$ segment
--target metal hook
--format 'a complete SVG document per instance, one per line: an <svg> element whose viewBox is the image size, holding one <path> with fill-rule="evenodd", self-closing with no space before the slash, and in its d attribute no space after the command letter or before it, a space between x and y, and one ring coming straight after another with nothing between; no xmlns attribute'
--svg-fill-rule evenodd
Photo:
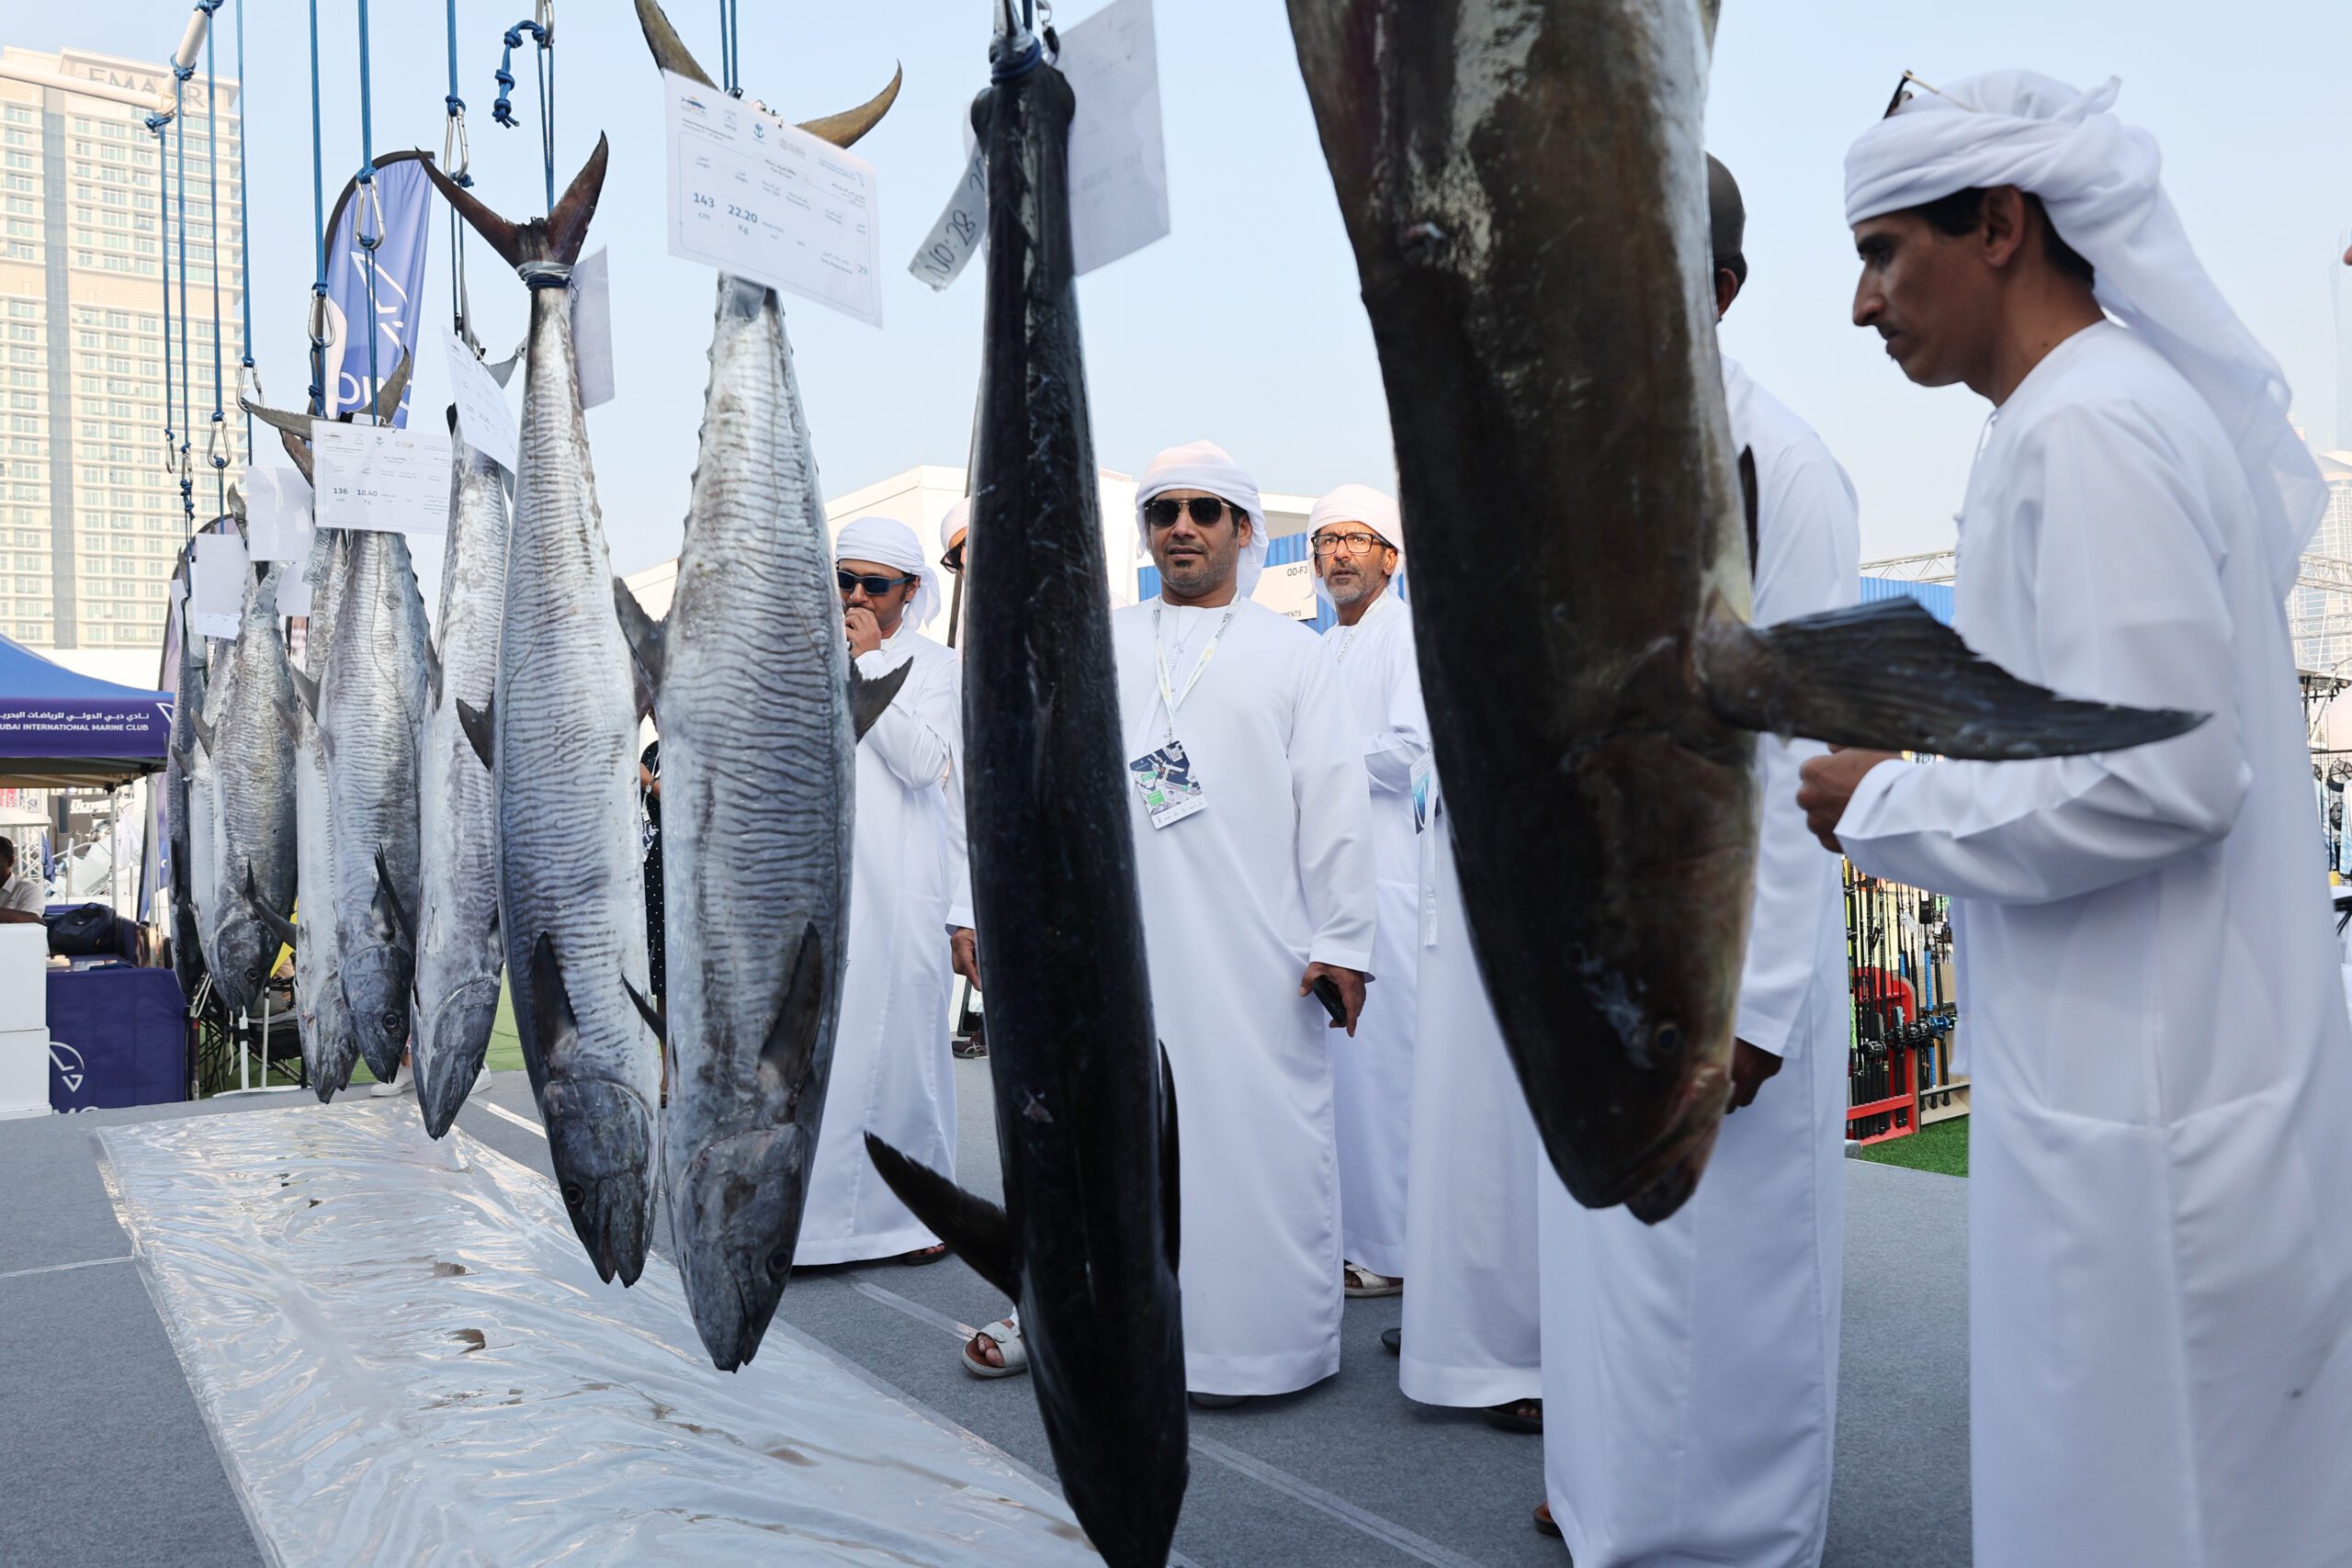
<svg viewBox="0 0 2352 1568"><path fill-rule="evenodd" d="M374 177L376 172L371 164L363 169L357 177L367 209L373 217L373 233L367 232L364 221L355 220L355 238L363 250L373 251L380 245L384 233L385 226L379 191Z"/></svg>
<svg viewBox="0 0 2352 1568"><path fill-rule="evenodd" d="M452 184L469 188L472 183L469 173L469 151L463 100L451 96L446 100L450 111L445 128L443 162Z"/></svg>

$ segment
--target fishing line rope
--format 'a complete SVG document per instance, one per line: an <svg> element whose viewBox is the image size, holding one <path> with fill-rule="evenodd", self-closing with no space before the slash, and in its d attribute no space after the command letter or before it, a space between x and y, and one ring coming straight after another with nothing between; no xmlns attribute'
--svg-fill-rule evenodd
<svg viewBox="0 0 2352 1568"><path fill-rule="evenodd" d="M353 211L354 238L363 250L368 317L367 327L369 379L368 407L373 412L380 390L378 359L379 319L377 249L382 240L383 220L372 156L372 112L368 0L357 0L358 57L363 163L354 179L363 204ZM375 220L373 233L368 230L367 216L372 209Z"/></svg>
<svg viewBox="0 0 2352 1568"><path fill-rule="evenodd" d="M527 32L535 40L544 175L548 209L551 214L555 195L555 72L553 55L552 0L536 0L534 17L518 22L503 33L502 62L494 77L501 90L493 104L493 120L500 126L512 129L519 124L513 112L512 93L515 85L511 58Z"/></svg>
<svg viewBox="0 0 2352 1568"><path fill-rule="evenodd" d="M325 412L324 360L328 329L325 223L323 189L320 62L317 0L310 0L310 40L314 190L315 272L308 328L311 343L311 382L310 387L311 411L314 416Z"/></svg>
<svg viewBox="0 0 2352 1568"><path fill-rule="evenodd" d="M742 95L740 80L740 65L739 0L719 0L722 73L722 87L732 96L740 98Z"/></svg>
<svg viewBox="0 0 2352 1568"><path fill-rule="evenodd" d="M241 374L240 378L241 407L249 398L255 402L262 400L253 346L249 238L245 152L246 137L242 119L245 77L243 0L237 0L235 13L237 71L241 105L241 125L238 141L237 197L240 231ZM253 419L249 412L244 414L246 467L253 463Z"/></svg>
<svg viewBox="0 0 2352 1568"><path fill-rule="evenodd" d="M189 383L189 366L186 198L184 95L187 83L193 75L193 62L184 65L174 59L175 99L173 132L175 189L174 204L179 265L180 355L180 424L177 468L186 521L194 531L193 483L188 423L192 419L192 398Z"/></svg>
<svg viewBox="0 0 2352 1568"><path fill-rule="evenodd" d="M171 391L173 381L172 340L170 216L170 172L166 132L171 117L159 111L145 117L144 124L155 135L158 153L159 251L161 256L164 361L164 470L168 474L174 468L173 454L175 438Z"/></svg>
<svg viewBox="0 0 2352 1568"><path fill-rule="evenodd" d="M466 106L459 93L457 0L447 0L448 90L444 101L447 112L443 162L452 184L470 188L469 149L465 121ZM464 224L453 205L448 209L452 284L453 331L479 356L481 347L472 330L464 257Z"/></svg>
<svg viewBox="0 0 2352 1568"><path fill-rule="evenodd" d="M212 351L215 401L210 419L207 458L216 479L216 515L227 513L225 472L230 459L221 450L225 426L220 275L220 267L219 224L219 177L217 150L218 91L211 23L222 0L198 0L198 8L206 17L205 62L208 89L208 223L211 241Z"/></svg>

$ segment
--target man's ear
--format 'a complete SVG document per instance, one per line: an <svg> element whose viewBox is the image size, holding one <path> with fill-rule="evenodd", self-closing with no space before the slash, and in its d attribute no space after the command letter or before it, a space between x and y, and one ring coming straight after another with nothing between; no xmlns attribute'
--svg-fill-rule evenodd
<svg viewBox="0 0 2352 1568"><path fill-rule="evenodd" d="M1714 296L1719 321L1740 291L1741 285L1737 275L1728 268L1715 268L1713 278Z"/></svg>
<svg viewBox="0 0 2352 1568"><path fill-rule="evenodd" d="M1983 204L1978 243L1984 260L1996 269L2008 266L2027 240L2030 228L2027 197L2016 186L2007 185L1988 188Z"/></svg>

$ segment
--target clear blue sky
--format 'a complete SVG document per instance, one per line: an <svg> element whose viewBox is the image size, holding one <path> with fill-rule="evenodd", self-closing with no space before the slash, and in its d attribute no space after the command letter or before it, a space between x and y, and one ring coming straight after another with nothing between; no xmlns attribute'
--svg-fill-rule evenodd
<svg viewBox="0 0 2352 1568"><path fill-rule="evenodd" d="M2206 263L2296 387L2298 418L2324 439L2335 424L2329 267L2352 208L2341 107L2352 5L2310 0L2222 7L2183 0L1980 0L1960 7L1825 0L1724 0L1709 137L1747 189L1752 280L1726 326L1726 346L1826 434L1861 490L1866 557L1946 546L1984 407L1964 392L1912 389L1847 318L1854 265L1841 217L1841 155L1906 67L1937 83L2000 65L2029 65L2079 83L2121 76L2120 114L2160 137L2172 194ZM1230 447L1268 489L1312 493L1350 479L1394 483L1385 403L1348 250L1277 0L1161 0L1157 9L1175 233L1080 283L1098 452L1105 465L1136 472L1159 446L1208 436ZM905 96L861 151L879 166L887 324L880 332L798 301L787 309L824 485L837 494L920 462L963 462L980 352L978 272L938 297L901 270L962 167L961 117L985 75L986 0L876 0L825 6L761 2L741 7L746 90L798 119L863 100L903 62ZM676 550L707 371L711 275L666 254L658 83L626 0L559 0L559 161L567 178L604 130L613 140L613 166L591 243L612 247L619 397L589 417L615 566L634 570ZM306 20L296 0L245 0L256 357L274 402L294 403L307 378L303 325L312 248ZM542 200L529 51L517 54L519 130L497 129L490 117L500 31L529 9L526 0L459 0L460 68L480 192L510 215L536 213ZM431 0L375 0L376 150L441 145L447 63L443 6ZM0 42L48 49L65 44L161 60L178 40L189 6L164 0L117 0L99 7L0 0ZM353 0L322 4L330 197L360 158ZM471 294L485 341L511 346L525 317L525 290L475 242ZM673 18L715 72L716 6L676 0ZM419 356L420 407L444 402L446 373L437 346ZM436 234L427 323L446 321L447 264ZM220 66L227 74L233 3L220 14ZM1064 25L1091 13L1094 0L1064 0Z"/></svg>

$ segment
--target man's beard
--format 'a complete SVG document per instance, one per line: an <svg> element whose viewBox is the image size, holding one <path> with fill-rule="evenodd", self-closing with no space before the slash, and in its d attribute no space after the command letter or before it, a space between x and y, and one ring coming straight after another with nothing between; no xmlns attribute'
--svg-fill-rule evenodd
<svg viewBox="0 0 2352 1568"><path fill-rule="evenodd" d="M1234 562L1219 563L1205 554L1185 560L1162 565L1160 569L1164 583L1187 596L1195 596L1221 586L1233 574Z"/></svg>
<svg viewBox="0 0 2352 1568"><path fill-rule="evenodd" d="M1327 575L1324 586L1335 605L1351 605L1374 594L1383 584L1374 583L1368 574L1358 571L1349 579L1336 580Z"/></svg>

